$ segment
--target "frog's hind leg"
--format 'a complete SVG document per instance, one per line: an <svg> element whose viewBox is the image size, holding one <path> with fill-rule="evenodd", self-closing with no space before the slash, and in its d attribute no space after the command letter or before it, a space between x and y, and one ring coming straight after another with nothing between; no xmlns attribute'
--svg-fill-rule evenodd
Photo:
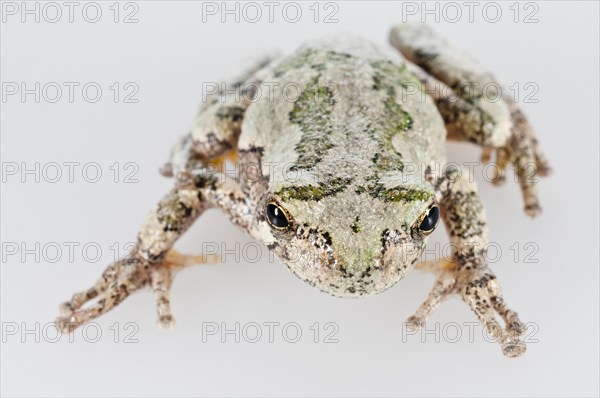
<svg viewBox="0 0 600 398"><path fill-rule="evenodd" d="M505 168L513 164L523 195L526 213L531 216L537 215L540 211L536 190L537 176L544 176L550 174L550 167L546 158L540 151L534 130L518 106L492 75L467 55L452 46L441 37L436 35L426 24L404 24L393 28L390 34L390 43L415 65L410 65L412 70L422 82L428 93L432 95L445 122L450 139L469 141L484 147L483 158L489 160L489 155L493 150L497 151L495 184L501 184L504 180Z"/></svg>
<svg viewBox="0 0 600 398"><path fill-rule="evenodd" d="M266 75L280 55L274 52L256 57L247 62L247 66L242 68L243 72L233 77L219 82L207 83L205 89L201 107L194 121L190 132L182 137L171 151L170 160L159 171L165 176L175 176L181 179L189 177L190 162L194 163L200 160L206 163L217 164L231 157L227 156L235 150L241 130L241 126L247 107L262 94L261 85Z"/></svg>

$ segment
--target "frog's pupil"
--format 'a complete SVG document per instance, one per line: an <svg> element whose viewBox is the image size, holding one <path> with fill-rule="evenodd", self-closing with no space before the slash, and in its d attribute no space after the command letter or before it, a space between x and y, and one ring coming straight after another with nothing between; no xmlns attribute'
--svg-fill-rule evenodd
<svg viewBox="0 0 600 398"><path fill-rule="evenodd" d="M430 209L429 209L428 213L424 218L419 228L423 231L427 232L432 230L436 226L439 219L439 207L435 206Z"/></svg>
<svg viewBox="0 0 600 398"><path fill-rule="evenodd" d="M267 204L267 216L272 226L279 228L285 228L290 224L284 212L277 205L273 204Z"/></svg>

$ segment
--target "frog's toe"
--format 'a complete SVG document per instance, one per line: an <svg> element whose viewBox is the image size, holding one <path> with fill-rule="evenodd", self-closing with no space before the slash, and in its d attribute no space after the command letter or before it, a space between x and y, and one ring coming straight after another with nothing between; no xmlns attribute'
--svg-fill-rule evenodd
<svg viewBox="0 0 600 398"><path fill-rule="evenodd" d="M493 185L498 186L503 186L506 181L506 169L500 167L496 165L494 172L494 176L493 176L491 181Z"/></svg>
<svg viewBox="0 0 600 398"><path fill-rule="evenodd" d="M502 344L502 349L503 353L506 357L510 357L512 358L520 356L526 352L526 344L522 341L518 339L510 339Z"/></svg>
<svg viewBox="0 0 600 398"><path fill-rule="evenodd" d="M511 320L507 322L507 324L506 328L510 335L515 336L515 337L523 335L526 330L526 327L520 320L516 319L515 320Z"/></svg>
<svg viewBox="0 0 600 398"><path fill-rule="evenodd" d="M545 177L551 175L552 173L552 168L549 163L548 161L543 154L536 150L535 156L537 169L536 174L541 177Z"/></svg>
<svg viewBox="0 0 600 398"><path fill-rule="evenodd" d="M175 325L175 319L173 315L171 314L165 314L167 315L162 315L158 317L157 321L157 325L162 329L167 330L172 329Z"/></svg>
<svg viewBox="0 0 600 398"><path fill-rule="evenodd" d="M490 162L493 150L495 150L491 147L487 147L485 145L482 149L481 155L480 158L481 163L486 163Z"/></svg>
<svg viewBox="0 0 600 398"><path fill-rule="evenodd" d="M61 333L66 334L72 333L76 329L79 327L95 318L95 314L94 312L96 308L92 310L77 310L68 315L60 316L55 320L55 324L57 328ZM99 307L97 305L93 307Z"/></svg>
<svg viewBox="0 0 600 398"><path fill-rule="evenodd" d="M503 147L498 148L484 147L483 148L480 160L484 164L492 163L492 154L495 154L495 158L491 166L493 166L493 173L492 175L486 174L486 178L488 178L491 183L497 186L503 185L506 181L506 170L509 164L509 154L507 148Z"/></svg>
<svg viewBox="0 0 600 398"><path fill-rule="evenodd" d="M59 313L61 317L67 317L71 315L75 309L74 310L73 305L71 301L67 301L62 303L59 305Z"/></svg>
<svg viewBox="0 0 600 398"><path fill-rule="evenodd" d="M72 332L78 325L74 322L72 317L68 315L64 315L66 316L59 316L55 321L55 325L58 330L63 334L68 334Z"/></svg>
<svg viewBox="0 0 600 398"><path fill-rule="evenodd" d="M409 317L405 322L405 327L408 332L415 332L421 329L425 326L425 318L412 315L414 316Z"/></svg>
<svg viewBox="0 0 600 398"><path fill-rule="evenodd" d="M525 213L529 216L533 218L541 214L542 210L536 197L533 199L529 199L529 201L526 201L524 209Z"/></svg>
<svg viewBox="0 0 600 398"><path fill-rule="evenodd" d="M532 160L525 165L522 163L517 164L516 172L521 188L524 204L524 210L527 215L531 217L535 217L541 213L542 209L539 203L537 192L537 184L539 180L536 166L531 169L530 165L535 165Z"/></svg>

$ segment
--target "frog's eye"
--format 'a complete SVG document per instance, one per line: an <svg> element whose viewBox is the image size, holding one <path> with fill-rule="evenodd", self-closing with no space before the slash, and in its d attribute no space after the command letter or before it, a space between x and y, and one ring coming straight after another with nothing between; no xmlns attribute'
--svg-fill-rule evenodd
<svg viewBox="0 0 600 398"><path fill-rule="evenodd" d="M418 219L413 228L413 237L417 239L422 239L431 233L436 227L440 217L440 210L437 205L433 205Z"/></svg>
<svg viewBox="0 0 600 398"><path fill-rule="evenodd" d="M437 225L439 218L440 214L439 207L434 205L434 206L428 209L423 218L419 227L420 230L425 233L429 233L433 231Z"/></svg>
<svg viewBox="0 0 600 398"><path fill-rule="evenodd" d="M274 228L279 229L284 229L288 228L290 224L286 211L276 203L271 202L266 205L266 213L269 224Z"/></svg>

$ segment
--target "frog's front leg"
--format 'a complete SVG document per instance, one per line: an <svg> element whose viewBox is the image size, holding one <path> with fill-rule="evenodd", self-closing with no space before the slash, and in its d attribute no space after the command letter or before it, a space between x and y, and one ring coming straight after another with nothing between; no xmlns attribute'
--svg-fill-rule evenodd
<svg viewBox="0 0 600 398"><path fill-rule="evenodd" d="M74 328L92 320L118 305L131 294L145 287L151 287L156 299L159 324L169 327L173 322L170 308L169 291L174 275L178 270L193 264L210 262L215 259L204 256L185 256L173 251L172 247L177 240L207 208L218 207L232 214L249 214L247 200L240 187L236 182L220 174L208 175L202 173L193 175L193 185L173 188L157 205L147 217L138 235L136 250L126 258L109 265L101 277L92 288L73 295L72 299L61 305L61 315L56 321L64 332L69 332ZM245 227L250 218L237 216L236 222ZM83 308L84 304L93 299L97 301L88 308Z"/></svg>
<svg viewBox="0 0 600 398"><path fill-rule="evenodd" d="M452 258L442 260L436 268L434 262L421 263L416 267L426 270L434 271L438 276L430 295L409 320L407 325L410 329L421 327L425 324L425 320L444 299L452 295L458 295L469 306L492 337L502 345L503 354L512 357L521 355L525 350L525 343L518 338L524 331L524 327L517 314L507 307L502 296L500 287L494 275L489 269L485 259L488 235L485 213L474 182L469 181L468 174L457 169L448 168L447 174L438 181L437 185L442 216L449 232L452 248ZM499 314L506 325L503 329L495 318Z"/></svg>

